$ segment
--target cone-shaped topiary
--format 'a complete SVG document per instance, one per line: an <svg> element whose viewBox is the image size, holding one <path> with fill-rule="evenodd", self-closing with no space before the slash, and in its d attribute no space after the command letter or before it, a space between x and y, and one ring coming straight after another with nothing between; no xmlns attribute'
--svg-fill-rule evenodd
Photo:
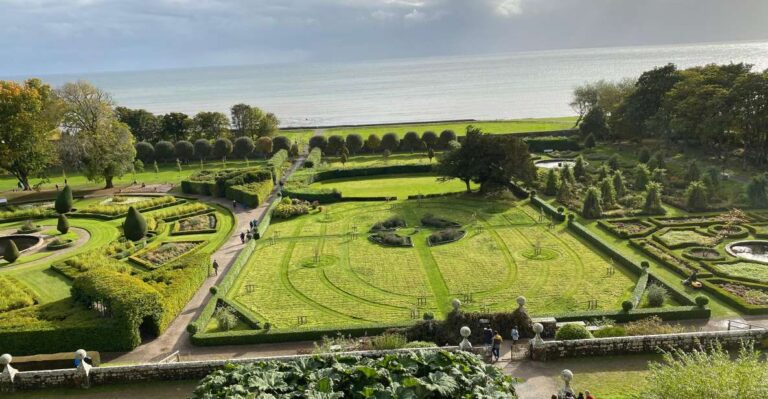
<svg viewBox="0 0 768 399"><path fill-rule="evenodd" d="M686 204L689 209L695 211L701 211L706 210L708 204L708 200L705 185L699 181L695 181L690 183L686 191Z"/></svg>
<svg viewBox="0 0 768 399"><path fill-rule="evenodd" d="M664 214L665 212L661 204L661 199L662 187L659 183L653 182L647 185L647 189L646 194L645 203L643 207L643 211L648 214Z"/></svg>
<svg viewBox="0 0 768 399"><path fill-rule="evenodd" d="M582 212L582 216L589 219L594 219L602 217L602 207L600 201L601 194L599 190L595 187L590 187L586 195L583 205Z"/></svg>
<svg viewBox="0 0 768 399"><path fill-rule="evenodd" d="M576 159L573 170L574 174L574 177L578 180L582 180L586 178L586 170L585 163L583 158L580 154Z"/></svg>
<svg viewBox="0 0 768 399"><path fill-rule="evenodd" d="M616 193L611 180L606 179L601 182L600 188L601 194L601 203L604 207L609 208L615 207L616 203Z"/></svg>
<svg viewBox="0 0 768 399"><path fill-rule="evenodd" d="M548 173L545 187L544 192L545 194L551 196L556 194L558 190L557 177L554 169L549 169ZM563 180L566 181L568 180Z"/></svg>
<svg viewBox="0 0 768 399"><path fill-rule="evenodd" d="M13 263L19 258L20 254L18 248L13 240L9 240L8 244L5 249L4 254L4 259L9 263Z"/></svg>
<svg viewBox="0 0 768 399"><path fill-rule="evenodd" d="M125 237L133 241L137 241L141 239L146 235L147 229L147 225L144 218L134 207L130 207L123 225L124 233Z"/></svg>
<svg viewBox="0 0 768 399"><path fill-rule="evenodd" d="M626 189L624 181L622 172L620 170L615 172L612 178L612 181L614 189L618 198L624 197L626 193Z"/></svg>
<svg viewBox="0 0 768 399"><path fill-rule="evenodd" d="M73 198L72 191L69 185L65 185L61 192L60 191L55 201L55 209L57 213L61 214L65 214L71 211L73 206Z"/></svg>
<svg viewBox="0 0 768 399"><path fill-rule="evenodd" d="M69 231L70 225L68 221L68 219L64 214L60 214L58 218L57 229L61 234L65 234Z"/></svg>
<svg viewBox="0 0 768 399"><path fill-rule="evenodd" d="M572 197L571 187L567 180L563 180L560 184L557 194L557 201L563 204L567 204L571 201Z"/></svg>

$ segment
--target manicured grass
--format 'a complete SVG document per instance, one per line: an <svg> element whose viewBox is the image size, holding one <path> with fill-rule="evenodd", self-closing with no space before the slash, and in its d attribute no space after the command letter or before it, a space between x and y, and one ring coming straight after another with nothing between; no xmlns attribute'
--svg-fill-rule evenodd
<svg viewBox="0 0 768 399"><path fill-rule="evenodd" d="M347 135L353 133L360 134L364 139L371 134L381 135L391 132L395 133L401 138L406 132L415 131L420 135L426 131L432 131L439 135L444 130L452 130L458 135L464 135L469 124L480 128L485 132L494 134L565 130L573 128L577 117L561 117L559 118L523 119L513 120L483 121L443 123L424 123L378 126L367 126L344 128L331 128L324 131L324 135Z"/></svg>
<svg viewBox="0 0 768 399"><path fill-rule="evenodd" d="M731 264L719 264L714 267L727 276L754 279L764 282L768 282L768 265L764 264L748 262L738 262Z"/></svg>
<svg viewBox="0 0 768 399"><path fill-rule="evenodd" d="M645 379L649 374L649 362L658 362L662 360L660 355L630 355L624 356L594 357L586 359L570 359L547 362L547 367L554 371L550 378L556 381L558 386L562 384L559 372L564 369L569 369L575 374L571 386L577 393L588 390L596 397L602 399L628 399L636 397L647 384Z"/></svg>
<svg viewBox="0 0 768 399"><path fill-rule="evenodd" d="M442 182L435 176L430 174L399 174L397 175L384 175L373 178L364 176L346 179L337 179L318 182L311 185L311 187L324 189L329 188L338 190L346 197L377 197L390 196L404 199L411 195L462 192L466 190L465 184L458 180L453 180ZM478 185L471 184L473 190Z"/></svg>
<svg viewBox="0 0 768 399"><path fill-rule="evenodd" d="M383 157L381 153L370 155L358 155L349 157L348 161L344 165L339 161L339 157L333 157L327 156L322 159L327 169L360 168L391 166L394 165L409 165L436 164L437 160L433 158L431 162L423 151L419 153L398 153L392 154L388 157Z"/></svg>
<svg viewBox="0 0 768 399"><path fill-rule="evenodd" d="M522 203L450 197L446 198L386 203L341 203L327 206L324 211L285 221L274 221L266 236L258 242L256 251L228 294L229 298L238 302L278 329L298 327L299 316L305 316L308 323L302 327L316 327L409 321L413 312L419 316L428 311L442 317L449 309L452 298L465 299L463 307L469 310L488 309L498 311L513 309L518 295L526 296L530 312L539 315L586 310L588 300L597 299L600 309L617 309L634 287L633 279L622 270L609 276L607 270L612 264L559 225L554 231L536 222L537 211ZM427 237L433 229L416 229L422 217L428 213L461 223L468 232L467 237L454 243L433 247L426 246ZM395 215L404 217L408 226L398 233L410 236L415 245L411 248L384 247L367 240L367 231L375 223ZM556 257L545 260L531 260L525 256L536 240Z"/></svg>

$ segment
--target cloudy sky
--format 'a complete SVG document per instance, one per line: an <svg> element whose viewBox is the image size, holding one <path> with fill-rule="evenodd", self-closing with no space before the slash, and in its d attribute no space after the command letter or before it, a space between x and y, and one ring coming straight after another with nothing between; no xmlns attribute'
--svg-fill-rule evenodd
<svg viewBox="0 0 768 399"><path fill-rule="evenodd" d="M530 50L768 39L768 0L0 0L0 46L3 54L0 70L2 76L61 73L274 63L351 61L390 58L512 52Z"/></svg>

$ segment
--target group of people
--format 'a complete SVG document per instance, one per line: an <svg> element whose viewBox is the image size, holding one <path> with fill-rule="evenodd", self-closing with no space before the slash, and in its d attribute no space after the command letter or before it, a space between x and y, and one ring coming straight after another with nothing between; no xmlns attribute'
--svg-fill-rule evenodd
<svg viewBox="0 0 768 399"><path fill-rule="evenodd" d="M586 390L582 393L580 391L576 397L574 393L568 392L567 392L563 395L558 396L558 395L553 394L550 399L597 399L587 390Z"/></svg>
<svg viewBox="0 0 768 399"><path fill-rule="evenodd" d="M498 330L492 330L491 328L485 327L483 330L484 346L491 348L491 357L493 362L496 362L500 360L500 350L503 339ZM509 333L512 340L512 350L514 350L514 346L520 338L518 327L514 326Z"/></svg>
<svg viewBox="0 0 768 399"><path fill-rule="evenodd" d="M249 241L255 237L255 234L258 227L258 219L254 219L249 222L249 229L246 231L240 233L241 243L245 243Z"/></svg>

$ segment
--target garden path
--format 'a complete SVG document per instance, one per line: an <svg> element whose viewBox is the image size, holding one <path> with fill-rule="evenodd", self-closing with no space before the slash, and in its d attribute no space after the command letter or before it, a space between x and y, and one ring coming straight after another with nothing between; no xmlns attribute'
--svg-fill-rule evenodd
<svg viewBox="0 0 768 399"><path fill-rule="evenodd" d="M70 231L77 233L78 238L72 246L52 252L48 255L42 258L32 261L13 265L3 266L3 271L31 268L46 263L51 263L51 258L54 257L60 258L61 256L78 249L87 243L90 239L90 233L85 229L77 227L71 227ZM23 254L27 256L41 252L46 250L44 245L34 250ZM0 236L14 233L15 229L0 232ZM36 236L41 236L41 233L35 233Z"/></svg>

